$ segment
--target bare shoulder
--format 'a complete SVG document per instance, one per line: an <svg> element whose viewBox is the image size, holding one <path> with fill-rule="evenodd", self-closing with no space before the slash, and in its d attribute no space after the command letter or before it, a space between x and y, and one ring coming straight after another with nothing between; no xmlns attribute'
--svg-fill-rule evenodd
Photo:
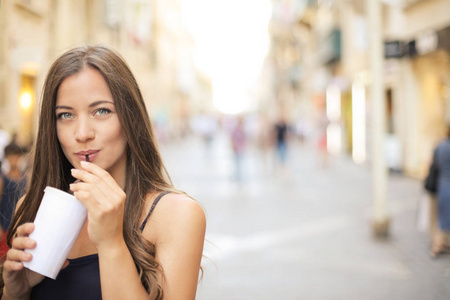
<svg viewBox="0 0 450 300"><path fill-rule="evenodd" d="M195 200L184 194L180 193L170 193L165 195L164 195L156 206L154 211L155 217L158 216L162 218L168 217L168 218L172 219L175 217L183 218L186 217L204 217L204 211L201 205Z"/></svg>
<svg viewBox="0 0 450 300"><path fill-rule="evenodd" d="M181 232L185 233L189 231L193 233L198 232L202 232L204 233L206 225L206 218L205 213L200 203L186 195L181 193L170 193L163 196L155 207L144 230L144 235L155 242L169 239L177 235Z"/></svg>

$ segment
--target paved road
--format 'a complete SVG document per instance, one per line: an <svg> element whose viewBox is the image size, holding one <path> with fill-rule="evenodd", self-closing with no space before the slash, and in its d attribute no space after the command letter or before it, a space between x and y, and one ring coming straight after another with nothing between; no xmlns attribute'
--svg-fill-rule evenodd
<svg viewBox="0 0 450 300"><path fill-rule="evenodd" d="M197 300L292 299L325 300L353 299L378 300L384 299L407 300L437 300L450 299L450 255L433 259L429 258L429 234L417 230L415 223L418 200L422 192L420 181L392 174L389 181L389 213L391 218L390 237L384 240L374 239L371 233L371 175L368 167L355 165L348 157L332 158L328 168L321 168L313 148L306 146L290 148L288 170L273 170L261 154L255 151L249 151L244 162L244 178L242 184L235 181L233 175L234 165L227 141L218 137L208 148L198 140L190 139L175 144L163 145L162 150L167 166L175 184L195 197L205 208L208 220L207 241L205 246L204 277L199 287Z"/></svg>

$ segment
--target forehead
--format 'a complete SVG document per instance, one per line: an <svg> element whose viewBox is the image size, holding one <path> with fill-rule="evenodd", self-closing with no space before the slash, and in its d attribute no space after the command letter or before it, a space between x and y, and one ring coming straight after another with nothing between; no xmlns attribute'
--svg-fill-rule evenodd
<svg viewBox="0 0 450 300"><path fill-rule="evenodd" d="M109 87L106 81L98 70L91 68L85 68L80 72L69 76L62 81L58 89L56 97L56 103L60 105L66 102L78 102L91 101L106 100L114 102L114 100Z"/></svg>

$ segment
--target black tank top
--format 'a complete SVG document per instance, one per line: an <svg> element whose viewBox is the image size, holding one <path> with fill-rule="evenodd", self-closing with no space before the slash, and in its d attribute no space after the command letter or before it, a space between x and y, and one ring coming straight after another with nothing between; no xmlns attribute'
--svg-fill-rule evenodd
<svg viewBox="0 0 450 300"><path fill-rule="evenodd" d="M94 254L73 259L68 259L69 263L66 267L61 270L55 280L46 277L43 281L34 287L31 292L30 300L98 300L102 299L99 266L98 254ZM155 199L149 212L144 221L140 227L140 231L142 232L150 215L159 201L167 192L163 192Z"/></svg>

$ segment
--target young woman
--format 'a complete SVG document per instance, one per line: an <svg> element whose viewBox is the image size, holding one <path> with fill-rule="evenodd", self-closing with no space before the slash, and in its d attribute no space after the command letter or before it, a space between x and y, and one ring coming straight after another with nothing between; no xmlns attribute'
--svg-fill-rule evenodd
<svg viewBox="0 0 450 300"><path fill-rule="evenodd" d="M178 299L195 299L206 225L204 212L199 204L181 192L174 189L161 159L149 117L137 82L123 59L113 51L104 46L74 48L57 59L51 67L44 85L38 133L35 148L32 174L26 195L19 201L17 210L8 233L10 247L3 265L2 299ZM34 229L33 222L46 186L51 186L73 193L88 209L88 218L69 255L65 265L55 280L46 278L23 267L23 262L32 260L32 256L23 250L37 247L36 242L28 237Z"/></svg>

